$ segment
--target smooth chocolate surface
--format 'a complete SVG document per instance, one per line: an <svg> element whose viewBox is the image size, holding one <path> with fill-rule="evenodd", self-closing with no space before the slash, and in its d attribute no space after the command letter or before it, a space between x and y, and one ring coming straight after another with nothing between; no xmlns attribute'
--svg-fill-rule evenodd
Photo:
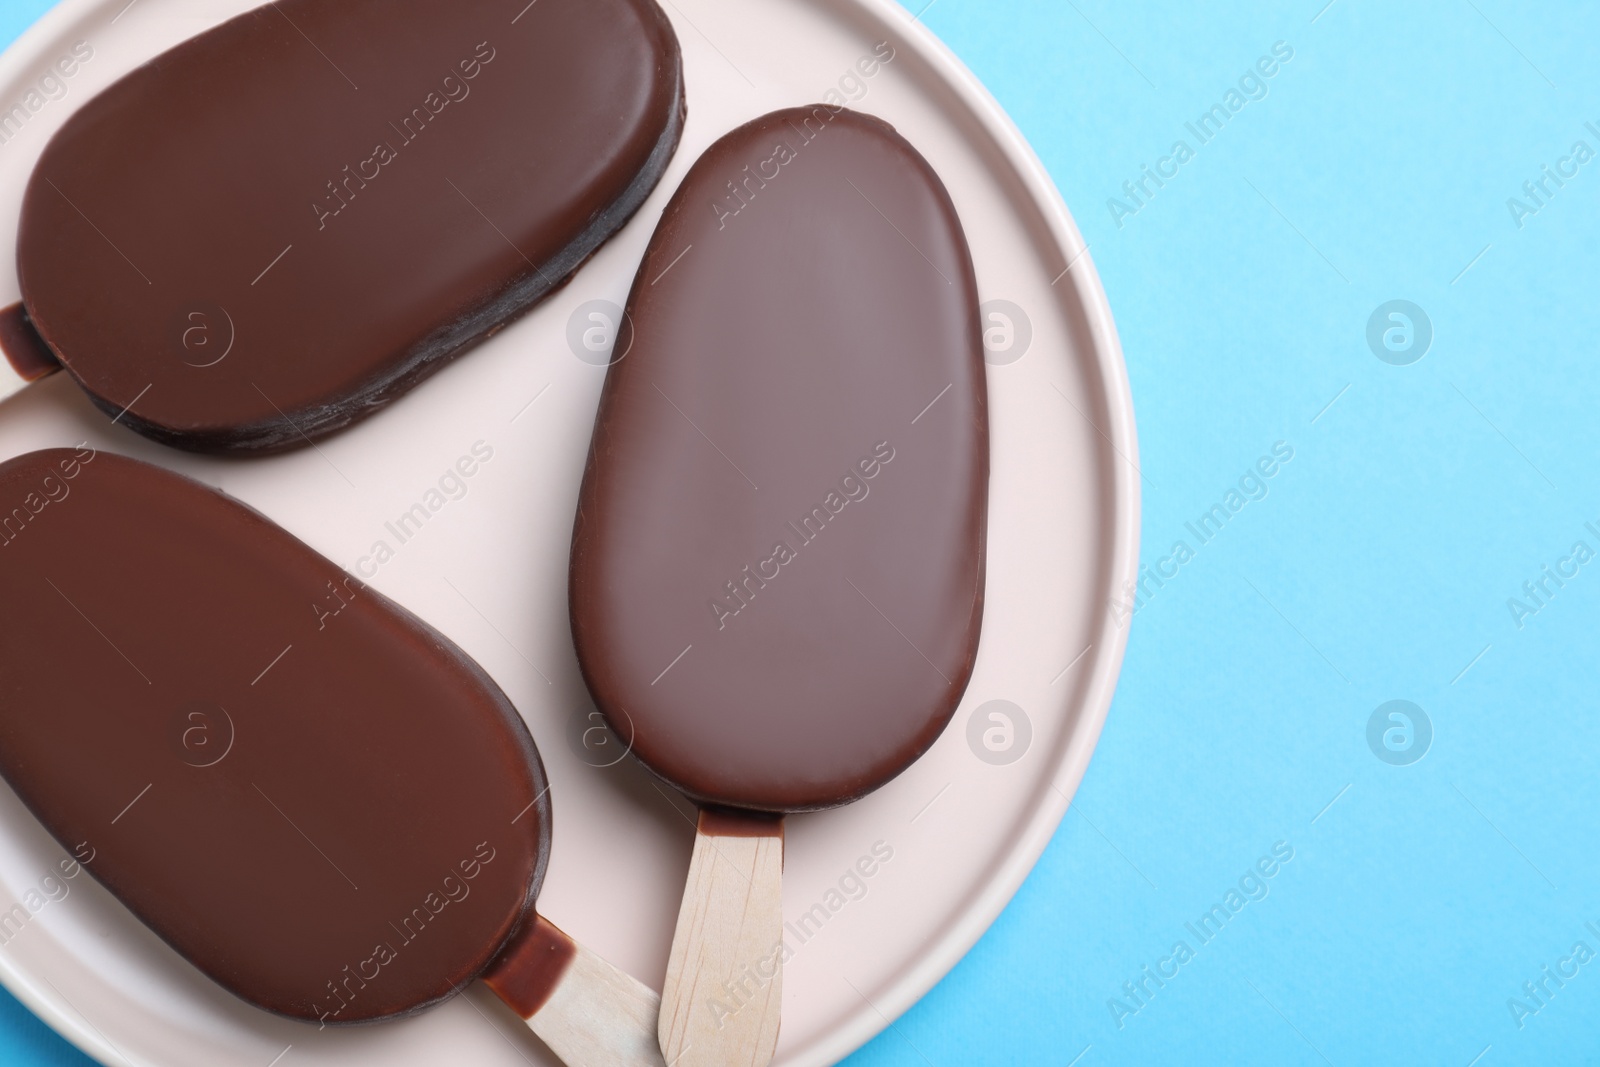
<svg viewBox="0 0 1600 1067"><path fill-rule="evenodd" d="M531 6L494 0L280 0L209 30L133 71L79 109L47 146L26 191L17 242L23 299L40 334L100 407L157 441L195 450L276 450L330 433L392 400L466 346L486 336L562 282L637 209L663 172L677 144L685 109L677 39L655 0L543 0Z"/></svg>
<svg viewBox="0 0 1600 1067"><path fill-rule="evenodd" d="M304 1019L346 1024L414 1011L451 994L483 971L512 936L528 926L548 855L550 826L545 776L530 735L500 689L452 642L251 510L204 486L137 461L85 449L33 452L0 465L0 771L66 851L179 953L226 988L263 1008Z"/></svg>
<svg viewBox="0 0 1600 1067"><path fill-rule="evenodd" d="M25 306L19 302L0 309L0 351L17 375L30 382L59 370L60 366L53 354L34 328L27 315Z"/></svg>
<svg viewBox="0 0 1600 1067"><path fill-rule="evenodd" d="M577 954L577 946L570 938L548 921L536 915L483 976L485 984L523 1019L530 1019L546 1004Z"/></svg>
<svg viewBox="0 0 1600 1067"><path fill-rule="evenodd" d="M777 812L823 808L857 798L898 774L930 746L955 710L973 668L982 614L988 469L986 394L977 295L970 253L949 195L927 162L885 122L819 105L767 115L725 136L696 163L666 210L629 297L633 347L607 374L580 500L572 552L571 613L580 665L598 705L651 769L702 803Z"/></svg>

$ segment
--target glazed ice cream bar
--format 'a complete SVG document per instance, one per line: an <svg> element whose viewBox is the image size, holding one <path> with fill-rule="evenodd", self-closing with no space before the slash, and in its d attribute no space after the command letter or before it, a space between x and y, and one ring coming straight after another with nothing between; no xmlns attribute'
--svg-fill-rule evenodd
<svg viewBox="0 0 1600 1067"><path fill-rule="evenodd" d="M716 1063L712 1048L731 1031L691 997L686 967L765 968L779 939L776 881L782 858L781 815L847 804L892 779L929 748L954 713L974 666L983 606L988 465L986 392L977 293L971 256L951 198L927 161L884 121L820 105L768 114L726 135L696 163L666 209L630 293L631 346L606 376L579 506L571 559L571 616L580 665L597 704L647 767L710 810L704 815L664 996L662 1041L669 1061ZM770 1056L776 1017L769 1028L742 1038ZM717 872L744 863L746 880L721 879ZM746 944L735 952L724 942L737 927ZM714 917L724 905L733 912L722 930ZM735 1030L762 1013L743 1011Z"/></svg>
<svg viewBox="0 0 1600 1067"><path fill-rule="evenodd" d="M667 208L630 294L633 346L605 380L574 536L570 606L579 661L598 705L647 765L700 803L780 813L824 808L854 800L899 773L934 741L957 704L973 664L983 601L987 452L984 368L972 265L954 207L927 162L885 122L820 106L768 115L727 135L700 158Z"/></svg>
<svg viewBox="0 0 1600 1067"><path fill-rule="evenodd" d="M450 640L341 570L265 518L207 487L152 466L86 448L37 452L0 464L0 679L0 774L67 852L181 956L236 995L270 1012L323 1024L366 1022L414 1013L453 995L480 975L571 1063L653 1063L654 994L577 946L533 911L550 849L550 807L544 770L527 728L496 684ZM612 1042L601 1054L560 1044L573 1032L584 1041ZM600 1020L575 1029L574 1012Z"/></svg>
<svg viewBox="0 0 1600 1067"><path fill-rule="evenodd" d="M685 111L677 37L655 0L546 0L525 6L488 0L279 0L210 29L138 68L86 103L49 142L27 187L19 226L18 264L23 300L0 335L21 379L49 369L34 345L5 336L28 327L101 409L139 432L170 445L202 451L266 451L290 448L333 432L382 407L532 305L565 279L634 213L655 185L675 150Z"/></svg>

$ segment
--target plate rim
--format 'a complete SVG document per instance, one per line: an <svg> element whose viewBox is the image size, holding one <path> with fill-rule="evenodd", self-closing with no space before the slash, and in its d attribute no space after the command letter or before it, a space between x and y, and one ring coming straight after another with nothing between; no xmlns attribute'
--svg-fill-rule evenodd
<svg viewBox="0 0 1600 1067"><path fill-rule="evenodd" d="M806 0L836 7L853 6L867 13L881 25L899 27L907 45L948 84L991 138L1032 198L1066 264L1063 277L1072 281L1072 293L1084 314L1110 424L1102 429L1114 451L1127 461L1110 463L1113 513L1108 554L1112 564L1100 580L1107 600L1098 631L1110 639L1096 642L1091 678L1077 707L1079 724L1054 762L1050 789L1025 823L1016 826L1012 844L967 908L874 1003L865 1005L810 1050L821 1055L799 1061L806 1067L835 1063L862 1047L918 1002L960 962L999 917L1038 862L1070 806L1097 745L1114 695L1131 627L1111 624L1109 600L1112 592L1137 578L1140 531L1141 486L1129 468L1137 469L1138 449L1130 381L1110 305L1087 245L1052 178L1018 126L978 78L939 37L895 0Z"/></svg>

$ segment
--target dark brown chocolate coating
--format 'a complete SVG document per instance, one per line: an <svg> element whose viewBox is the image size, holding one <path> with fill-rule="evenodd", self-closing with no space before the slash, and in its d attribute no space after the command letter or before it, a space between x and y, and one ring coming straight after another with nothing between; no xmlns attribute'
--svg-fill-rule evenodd
<svg viewBox="0 0 1600 1067"><path fill-rule="evenodd" d="M522 1018L530 1019L547 1003L577 955L577 945L565 934L542 917L535 915L483 976L484 983Z"/></svg>
<svg viewBox="0 0 1600 1067"><path fill-rule="evenodd" d="M986 392L977 296L971 257L950 197L928 163L885 122L820 106L769 114L725 136L696 163L664 213L629 298L633 346L607 373L580 501L572 551L571 614L580 665L597 704L646 765L701 803L777 812L817 809L853 800L899 774L931 745L954 713L975 663L983 600L988 462Z"/></svg>
<svg viewBox="0 0 1600 1067"><path fill-rule="evenodd" d="M136 461L84 449L35 452L0 464L0 773L59 843L148 926L202 971L245 1000L283 1015L342 1024L412 1012L450 995L482 972L514 933L528 925L548 854L550 825L544 772L526 727L499 688L447 638L352 578L262 516L202 485Z"/></svg>
<svg viewBox="0 0 1600 1067"><path fill-rule="evenodd" d="M133 71L79 109L46 147L26 191L17 242L22 294L35 326L99 407L152 439L194 450L278 450L330 433L382 406L545 295L570 274L640 206L669 162L681 130L684 104L678 43L654 0L543 0L528 7L496 0L282 0L209 30Z"/></svg>
<svg viewBox="0 0 1600 1067"><path fill-rule="evenodd" d="M19 302L0 309L0 355L4 355L15 372L25 381L34 381L60 369L59 362L29 321L24 305Z"/></svg>

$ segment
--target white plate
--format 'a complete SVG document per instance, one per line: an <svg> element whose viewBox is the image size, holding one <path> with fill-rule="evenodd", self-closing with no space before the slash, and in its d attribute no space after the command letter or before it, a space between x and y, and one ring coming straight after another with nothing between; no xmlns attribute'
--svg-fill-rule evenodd
<svg viewBox="0 0 1600 1067"><path fill-rule="evenodd" d="M566 340L569 317L588 300L622 301L662 206L700 152L729 128L770 109L813 101L842 85L854 106L892 121L931 161L951 190L974 250L981 296L1024 308L1033 335L1025 356L989 367L993 438L988 600L976 672L951 728L913 769L859 804L790 820L783 907L789 921L838 904L785 968L781 1065L830 1064L859 1047L936 984L999 914L1048 842L1087 766L1111 698L1126 639L1107 603L1137 567L1138 481L1131 401L1111 316L1084 244L1041 165L994 101L945 49L892 0L667 0L685 54L689 115L681 151L638 217L547 303L377 417L310 450L267 460L212 460L163 449L109 424L62 374L29 388L0 407L0 457L79 441L153 461L226 489L352 570L380 538L397 550L370 581L459 642L497 679L528 720L553 780L554 851L539 910L612 961L659 986L693 840L688 804L659 790L631 760L605 770L584 764L568 738L587 705L566 627L566 559L579 480L604 369L576 358ZM86 877L77 879L0 948L0 980L62 1034L105 1063L263 1067L289 1048L278 1064L552 1064L556 1061L480 987L411 1021L325 1032L251 1009L200 976ZM64 0L0 57L0 109L22 100L55 58L85 39L94 56L0 148L0 248L11 248L21 195L37 153L73 109L140 61L256 3L241 0ZM38 885L63 854L8 790L0 786L0 911ZM404 512L479 440L495 457L408 543L395 547L384 522ZM975 710L999 699L1025 710L1032 741L1013 732L1012 764L984 762L968 739ZM860 889L839 880L878 844L894 853ZM887 39L897 55L871 78L851 77L856 63ZM0 303L17 299L11 256L0 257ZM508 24L523 0L506 0Z"/></svg>

